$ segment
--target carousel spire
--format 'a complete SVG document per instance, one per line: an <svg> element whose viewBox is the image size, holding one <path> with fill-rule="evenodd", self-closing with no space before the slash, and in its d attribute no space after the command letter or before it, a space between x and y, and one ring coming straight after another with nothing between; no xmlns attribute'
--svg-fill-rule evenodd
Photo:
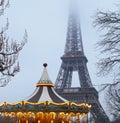
<svg viewBox="0 0 120 123"><path fill-rule="evenodd" d="M40 79L36 85L37 87L40 86L44 86L42 85L48 86L46 85L50 86L54 86L54 85L50 79L46 68L47 67L47 63L45 63L43 64L44 68L43 73Z"/></svg>

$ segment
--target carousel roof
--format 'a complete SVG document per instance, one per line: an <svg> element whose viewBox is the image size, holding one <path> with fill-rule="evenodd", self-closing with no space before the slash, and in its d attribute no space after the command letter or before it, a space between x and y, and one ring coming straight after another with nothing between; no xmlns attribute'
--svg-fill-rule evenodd
<svg viewBox="0 0 120 123"><path fill-rule="evenodd" d="M43 73L40 79L36 85L36 89L35 90L32 94L32 95L25 99L24 101L33 102L38 102L49 101L53 102L58 103L66 102L67 100L63 98L56 93L54 89L54 85L50 79L46 68L47 66L47 64L45 63L43 64L44 68Z"/></svg>

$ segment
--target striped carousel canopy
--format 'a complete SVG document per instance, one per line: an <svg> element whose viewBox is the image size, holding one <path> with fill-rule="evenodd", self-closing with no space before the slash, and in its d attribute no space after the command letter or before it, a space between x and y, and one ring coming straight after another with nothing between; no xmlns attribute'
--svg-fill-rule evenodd
<svg viewBox="0 0 120 123"><path fill-rule="evenodd" d="M45 63L43 64L44 68L43 73L40 79L36 85L36 88L32 95L25 99L24 101L33 102L39 102L48 101L58 103L66 102L67 100L63 98L56 93L54 89L54 85L50 79L46 68L47 66L47 64Z"/></svg>

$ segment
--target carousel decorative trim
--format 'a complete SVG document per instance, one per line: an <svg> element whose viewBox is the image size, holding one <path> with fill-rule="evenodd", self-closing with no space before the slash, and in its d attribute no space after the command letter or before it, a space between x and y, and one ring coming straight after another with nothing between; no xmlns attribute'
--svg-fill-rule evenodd
<svg viewBox="0 0 120 123"><path fill-rule="evenodd" d="M84 103L80 104L73 103L75 102L70 102L58 103L46 101L47 102L39 102L35 103L22 101L21 102L13 103L5 102L0 105L0 111L1 113L8 112L39 112L37 111L42 112L47 112L45 113L54 112L62 112L60 111L67 113L73 112L76 113L88 113L91 107L92 106Z"/></svg>
<svg viewBox="0 0 120 123"><path fill-rule="evenodd" d="M54 87L54 84L41 84L37 83L36 86L36 87L43 86L50 86Z"/></svg>

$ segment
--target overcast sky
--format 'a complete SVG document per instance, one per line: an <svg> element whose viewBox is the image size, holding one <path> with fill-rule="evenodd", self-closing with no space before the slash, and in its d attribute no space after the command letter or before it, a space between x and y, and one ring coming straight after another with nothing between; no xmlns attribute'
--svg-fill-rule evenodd
<svg viewBox="0 0 120 123"><path fill-rule="evenodd" d="M10 83L5 87L0 89L0 102L8 101L11 102L15 102L23 99L27 97L32 94L35 88L35 84L39 81L43 70L42 64L47 61L48 65L48 72L51 79L54 84L61 64L61 60L60 58L63 54L66 40L67 26L69 0L10 0L10 8L7 9L4 16L4 21L8 16L10 25L9 28L9 32L10 38L13 38L14 40L21 41L24 34L26 28L28 35L28 41L23 50L20 52L19 59L21 70L15 77L11 79ZM96 72L96 68L95 64L97 60L99 52L95 50L95 43L100 40L99 36L99 32L97 32L97 29L93 28L92 23L94 19L93 17L97 9L104 11L109 11L107 10L113 11L117 9L115 5L119 3L118 0L78 0L79 11L80 15L80 20L82 33L82 37L85 54L88 59L88 68L91 78L93 85L98 85L107 81L109 79L101 78L97 77ZM102 96L99 97L102 98Z"/></svg>

